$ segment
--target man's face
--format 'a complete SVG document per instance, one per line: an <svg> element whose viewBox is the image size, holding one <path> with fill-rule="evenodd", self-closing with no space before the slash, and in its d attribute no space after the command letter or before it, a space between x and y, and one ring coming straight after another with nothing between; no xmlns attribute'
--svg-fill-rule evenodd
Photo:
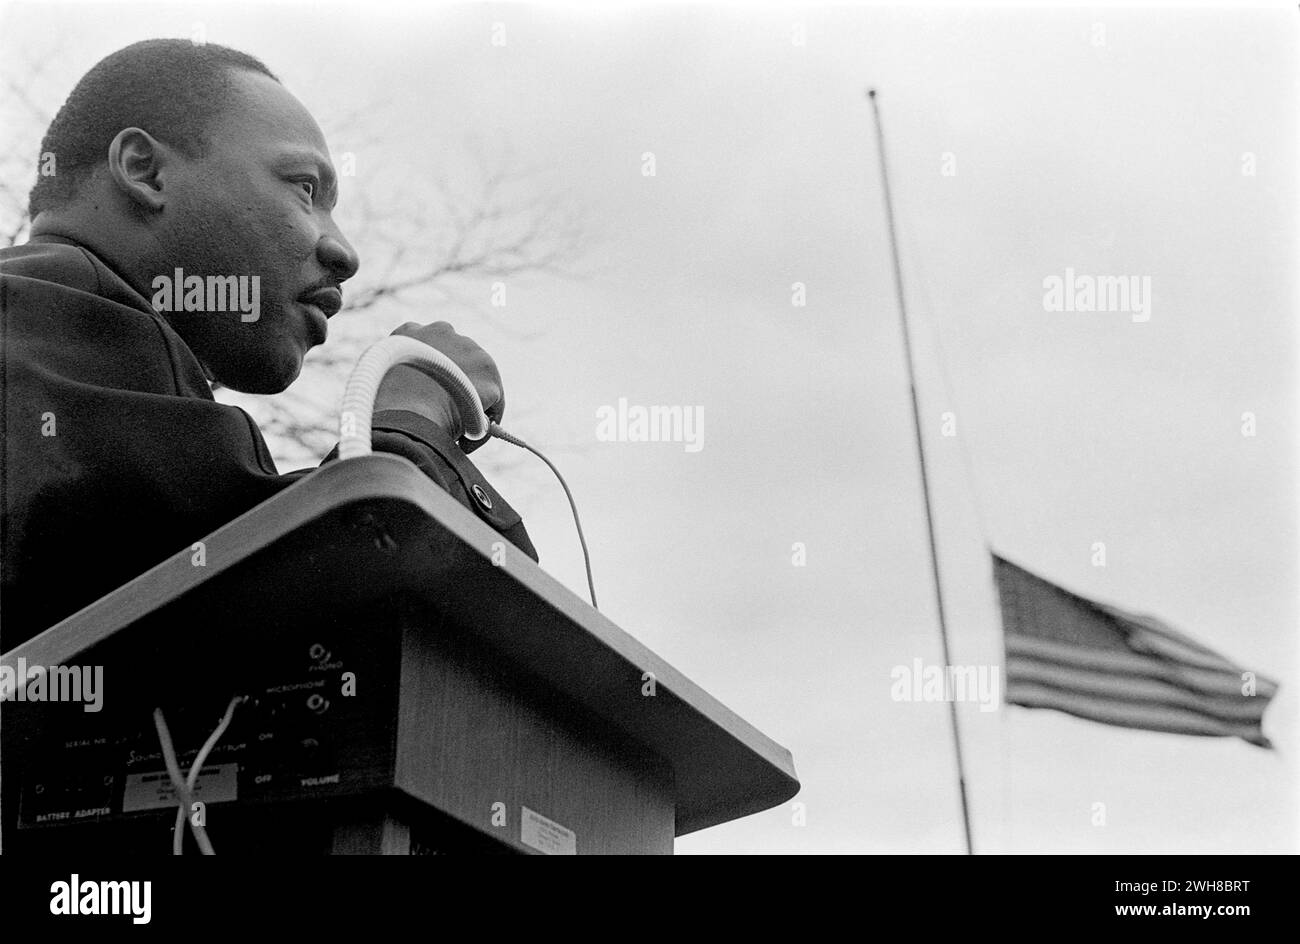
<svg viewBox="0 0 1300 944"><path fill-rule="evenodd" d="M167 316L213 379L233 389L257 393L281 392L299 375L306 352L326 339L326 319L336 313L342 300L337 287L358 269L358 257L331 219L338 188L322 132L305 108L283 86L266 76L241 70L232 74L236 91L209 127L210 147L201 158L172 160L164 171L163 183L167 201L155 224L160 256L189 276L259 277L259 309L256 320L229 302L227 312L174 312Z"/></svg>

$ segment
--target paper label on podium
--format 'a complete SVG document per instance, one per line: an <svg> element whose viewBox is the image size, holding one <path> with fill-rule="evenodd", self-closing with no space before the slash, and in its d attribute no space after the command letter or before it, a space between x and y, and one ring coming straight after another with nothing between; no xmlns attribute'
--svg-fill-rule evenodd
<svg viewBox="0 0 1300 944"><path fill-rule="evenodd" d="M521 842L547 855L576 855L576 833L556 822L524 806L521 815Z"/></svg>
<svg viewBox="0 0 1300 944"><path fill-rule="evenodd" d="M164 770L145 773L129 774L126 779L122 812L131 812L176 806L178 801L168 773ZM206 766L202 769L196 782L193 797L206 803L237 800L238 763L228 764Z"/></svg>

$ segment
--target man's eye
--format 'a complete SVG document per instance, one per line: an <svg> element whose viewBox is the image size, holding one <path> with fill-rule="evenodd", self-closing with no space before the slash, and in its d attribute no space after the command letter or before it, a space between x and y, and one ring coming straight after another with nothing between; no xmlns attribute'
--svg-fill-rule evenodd
<svg viewBox="0 0 1300 944"><path fill-rule="evenodd" d="M314 200L316 185L315 181L311 180L301 180L297 182L299 186L306 188L306 192L309 198Z"/></svg>

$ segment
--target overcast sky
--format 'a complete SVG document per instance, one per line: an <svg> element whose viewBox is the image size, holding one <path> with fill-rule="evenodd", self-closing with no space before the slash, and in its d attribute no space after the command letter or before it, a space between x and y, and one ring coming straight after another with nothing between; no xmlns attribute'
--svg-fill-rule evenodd
<svg viewBox="0 0 1300 944"><path fill-rule="evenodd" d="M516 432L554 456L579 501L604 613L794 755L807 824L788 805L680 840L679 852L960 851L961 837L946 705L892 702L891 668L941 660L911 419L867 85L881 90L955 663L1000 664L1001 638L987 546L1079 593L1156 616L1283 686L1264 722L1275 753L1236 741L1125 731L1042 710L961 708L976 847L983 851L1176 852L1297 850L1296 226L1296 18L1294 5L1181 9L958 7L399 7L344 5L7 5L0 23L0 58L57 52L59 71L41 76L33 93L54 106L98 58L139 38L193 34L261 57L330 129L362 110L333 151L358 153L357 176L343 180L344 208L382 178L421 188L449 174L456 141L506 140L592 213L586 253L598 271L582 282L537 278L512 283L500 328L483 319L460 323L502 366ZM581 556L562 490L527 456L495 479L524 515L546 570L585 596ZM619 402L703 408L704 444L598 442L596 410ZM1046 312L1043 280L1074 273L1150 278L1150 320L1119 312ZM450 317L433 306L380 313L392 323ZM510 446L494 442L474 458L515 464ZM806 546L806 566L791 563L796 541ZM941 435L949 411L958 435Z"/></svg>

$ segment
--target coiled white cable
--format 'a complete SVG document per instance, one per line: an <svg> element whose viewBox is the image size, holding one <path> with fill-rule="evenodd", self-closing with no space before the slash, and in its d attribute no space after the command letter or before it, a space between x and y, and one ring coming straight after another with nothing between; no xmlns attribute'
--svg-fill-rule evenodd
<svg viewBox="0 0 1300 944"><path fill-rule="evenodd" d="M454 361L438 350L416 339L395 334L377 342L365 351L347 381L340 416L339 460L366 456L372 453L372 412L379 387L387 371L400 364L410 364L438 381L450 395L458 410L465 437L477 441L490 435L525 449L540 458L556 475L570 504L584 557L584 563L592 606L597 607L589 553L573 496L558 469L538 450L506 431L487 417L476 389Z"/></svg>

